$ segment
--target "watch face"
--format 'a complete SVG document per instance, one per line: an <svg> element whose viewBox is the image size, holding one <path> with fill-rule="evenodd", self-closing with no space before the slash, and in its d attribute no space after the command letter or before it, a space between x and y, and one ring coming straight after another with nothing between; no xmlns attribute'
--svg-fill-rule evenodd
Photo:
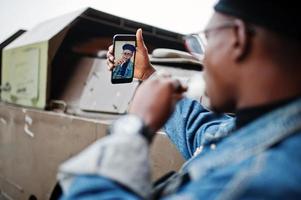
<svg viewBox="0 0 301 200"><path fill-rule="evenodd" d="M143 129L143 121L137 116L131 115L127 115L125 116L124 116L119 119L113 124L112 131L113 134L139 134Z"/></svg>

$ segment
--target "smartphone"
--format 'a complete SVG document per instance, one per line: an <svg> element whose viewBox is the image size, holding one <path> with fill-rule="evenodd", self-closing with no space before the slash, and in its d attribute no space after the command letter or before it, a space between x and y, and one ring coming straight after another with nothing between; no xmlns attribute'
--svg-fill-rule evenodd
<svg viewBox="0 0 301 200"><path fill-rule="evenodd" d="M113 47L114 63L114 67L111 74L111 82L114 84L129 83L133 81L134 71L135 65L134 67L135 62L136 50L136 35L126 34L118 34L113 37Z"/></svg>

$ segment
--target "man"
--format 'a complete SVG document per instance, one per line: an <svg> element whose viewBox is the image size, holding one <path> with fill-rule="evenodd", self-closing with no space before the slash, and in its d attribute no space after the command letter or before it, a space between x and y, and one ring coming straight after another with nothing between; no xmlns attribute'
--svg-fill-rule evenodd
<svg viewBox="0 0 301 200"><path fill-rule="evenodd" d="M214 113L206 110L197 102L184 98L178 102L172 116L173 106L177 100L181 99L184 89L177 82L169 78L163 78L148 80L141 85L134 98L128 115L117 120L110 131L111 135L98 142L70 161L61 166L59 177L64 190L64 199L80 198L101 199L160 199L299 199L301 194L301 59L301 32L299 8L295 2L247 0L243 1L229 0L220 0L215 7L215 11L204 32L207 39L204 64L204 75L207 93ZM148 161L149 144L154 134L165 122L164 129L187 161L179 172L154 188L150 183ZM142 40L141 30L137 30L137 51L135 77L144 80L154 72L147 57L147 50ZM111 46L108 55L109 67L114 67ZM236 112L235 118L220 113L229 112Z"/></svg>
<svg viewBox="0 0 301 200"><path fill-rule="evenodd" d="M132 77L133 69L133 63L131 60L132 56L136 49L135 46L134 46L130 44L124 44L122 47L123 52L122 53L122 57L114 63L115 67L116 67L114 71L113 72L113 79L124 78L128 78Z"/></svg>

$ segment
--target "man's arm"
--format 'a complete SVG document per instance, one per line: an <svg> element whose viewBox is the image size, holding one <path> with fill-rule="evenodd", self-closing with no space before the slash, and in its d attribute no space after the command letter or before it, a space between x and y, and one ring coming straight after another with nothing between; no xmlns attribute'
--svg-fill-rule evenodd
<svg viewBox="0 0 301 200"><path fill-rule="evenodd" d="M99 140L87 148L79 154L61 165L59 169L58 178L63 189L64 195L68 195L73 189L76 186L77 178L83 176L90 177L92 182L94 181L93 177L105 177L112 180L114 182L125 186L138 195L145 198L149 195L151 187L151 179L149 157L149 146L148 142L144 136L138 132L134 131L130 132L127 125L132 125L136 124L138 117L131 115L133 116L125 116L117 120L114 124L111 130L111 134ZM84 192L88 189L83 186L81 189ZM107 191L106 185L103 185L104 191ZM121 127L122 123L126 126ZM103 190L101 186L99 190ZM115 124L118 126L114 128Z"/></svg>
<svg viewBox="0 0 301 200"><path fill-rule="evenodd" d="M201 145L205 145L209 142L225 136L228 132L234 125L234 118L227 115L221 114L217 114L210 111L205 108L198 102L190 99L185 98L177 103L175 110L172 115L164 126L164 130L172 141L174 143L185 159L192 157L197 148L201 146Z"/></svg>
<svg viewBox="0 0 301 200"><path fill-rule="evenodd" d="M82 176L77 176L73 182L68 193L64 193L64 196L62 196L61 200L87 199L91 200L94 199L103 199L101 200L110 199L115 199L136 200L141 199L141 198L131 191L117 183L111 180L101 176L91 175L80 175Z"/></svg>
<svg viewBox="0 0 301 200"><path fill-rule="evenodd" d="M65 195L68 195L72 189L76 184L74 183L80 176L105 177L128 188L136 194L144 198L148 198L151 190L151 179L149 159L149 146L155 133L166 121L170 115L176 102L182 97L182 93L184 89L178 88L179 82L170 78L162 78L149 80L141 84L136 93L129 111L130 115L123 116L115 122L110 130L111 134L95 143L82 152L77 156L71 159L60 166L58 177ZM86 193L87 189L82 188L82 192Z"/></svg>

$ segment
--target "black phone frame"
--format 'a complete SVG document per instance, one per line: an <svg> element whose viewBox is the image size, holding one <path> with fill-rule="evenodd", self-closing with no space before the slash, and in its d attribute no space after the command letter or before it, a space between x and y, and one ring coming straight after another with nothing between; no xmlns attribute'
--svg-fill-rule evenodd
<svg viewBox="0 0 301 200"><path fill-rule="evenodd" d="M137 47L136 35L132 34L115 34L113 38L113 54L115 57L115 42L118 41L135 41L135 47ZM134 63L133 67L133 71L131 77L132 78L123 78L113 79L113 68L111 75L111 82L112 84L116 84L129 83L133 81L134 74L135 68L136 51L135 51L133 56L133 63Z"/></svg>

